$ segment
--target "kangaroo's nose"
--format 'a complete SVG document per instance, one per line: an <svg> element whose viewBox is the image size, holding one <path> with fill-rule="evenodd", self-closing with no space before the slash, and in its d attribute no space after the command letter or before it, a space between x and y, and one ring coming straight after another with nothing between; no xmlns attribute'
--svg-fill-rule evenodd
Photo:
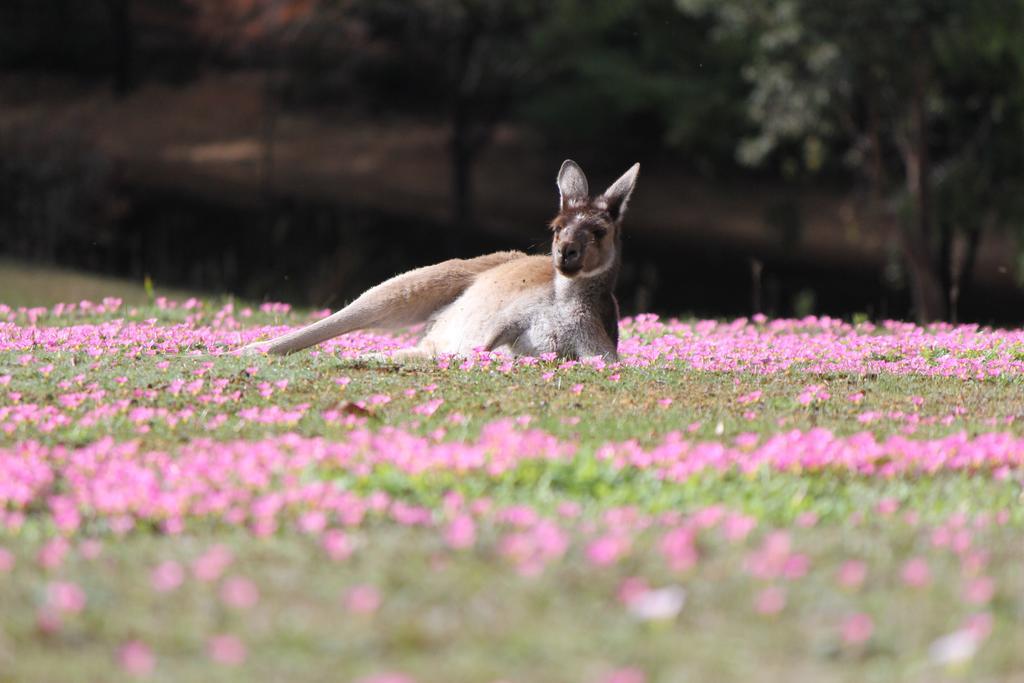
<svg viewBox="0 0 1024 683"><path fill-rule="evenodd" d="M580 250L574 246L564 248L561 252L561 262L563 265L570 266L575 264L579 260L580 254Z"/></svg>

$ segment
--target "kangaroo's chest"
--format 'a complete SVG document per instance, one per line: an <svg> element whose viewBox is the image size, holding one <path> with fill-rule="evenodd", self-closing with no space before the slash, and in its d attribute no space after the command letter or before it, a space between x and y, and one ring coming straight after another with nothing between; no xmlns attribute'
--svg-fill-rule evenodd
<svg viewBox="0 0 1024 683"><path fill-rule="evenodd" d="M592 290L553 275L550 259L542 256L519 259L484 273L455 301L438 314L424 341L426 347L434 353L466 354L476 349L504 349L518 355L538 356L550 352L562 357L575 357L584 353L614 352L614 343L607 340L600 297L595 297Z"/></svg>
<svg viewBox="0 0 1024 683"><path fill-rule="evenodd" d="M548 299L544 304L533 308L521 321L521 325L509 346L514 354L538 356L545 353L554 353L560 356L572 356L582 337L593 327L591 323L592 313L574 302L561 302Z"/></svg>
<svg viewBox="0 0 1024 683"><path fill-rule="evenodd" d="M504 348L518 355L538 356L545 353L553 353L563 356L571 356L581 336L590 326L591 311L575 302L558 301L551 291L539 288L512 296L505 293L471 290L440 314L428 335L428 340L435 352L463 354L479 348L491 349Z"/></svg>

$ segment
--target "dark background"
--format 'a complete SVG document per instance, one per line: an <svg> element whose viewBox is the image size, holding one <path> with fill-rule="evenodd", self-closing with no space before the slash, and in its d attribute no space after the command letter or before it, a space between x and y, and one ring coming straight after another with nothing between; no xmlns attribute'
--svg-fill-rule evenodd
<svg viewBox="0 0 1024 683"><path fill-rule="evenodd" d="M543 251L556 201L554 174L564 157L580 161L597 191L638 160L643 170L626 224L626 265L619 291L624 310L723 316L820 314L1019 324L1024 311L1020 238L1024 215L1024 0L520 0L5 0L0 5L0 253L7 263L54 265L199 291L335 308L388 275L444 258L509 248Z"/></svg>

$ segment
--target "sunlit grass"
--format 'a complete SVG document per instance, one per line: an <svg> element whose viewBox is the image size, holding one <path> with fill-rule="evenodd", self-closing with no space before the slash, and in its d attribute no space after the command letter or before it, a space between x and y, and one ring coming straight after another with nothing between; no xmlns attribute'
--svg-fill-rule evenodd
<svg viewBox="0 0 1024 683"><path fill-rule="evenodd" d="M158 346L186 329L217 327L216 307L184 310L122 304L115 309L40 319L39 325L105 324L103 340L60 351L45 346L0 350L0 455L11 467L39 452L58 475L20 505L10 481L2 483L5 532L0 530L0 680L370 680L392 672L420 682L763 680L1011 680L1024 665L1016 643L1024 640L1021 469L1015 466L866 475L833 463L821 469L710 470L674 481L654 464L620 467L602 455L606 445L634 443L645 454L672 440L754 449L781 433L827 430L841 440L866 431L875 439L939 440L958 435L967 446L993 432L1021 437L1020 377L1011 372L981 380L914 374L702 371L675 360L642 367L561 367L557 361L511 367L366 362L313 351L283 358L210 353L209 347L152 353L134 342L120 345L118 320L153 321ZM479 443L485 461L526 432L561 456L524 459L511 447L508 469L460 466L444 452L446 443L466 458ZM175 469L186 468L201 493L183 515L162 515L135 492L187 492ZM356 454L374 463L318 455L326 445L391 434ZM297 322L305 316L253 309L244 325ZM440 463L419 473L404 466L404 450ZM161 478L151 482L144 464L158 461Z"/></svg>

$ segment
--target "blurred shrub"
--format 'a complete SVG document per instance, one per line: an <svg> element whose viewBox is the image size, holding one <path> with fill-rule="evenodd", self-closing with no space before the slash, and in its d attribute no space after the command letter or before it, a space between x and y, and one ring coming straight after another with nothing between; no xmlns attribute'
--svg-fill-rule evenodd
<svg viewBox="0 0 1024 683"><path fill-rule="evenodd" d="M37 127L24 126L0 132L0 251L45 260L55 260L65 251L102 241L111 234L106 230L118 211L113 170L109 161L76 136L69 133L54 134Z"/></svg>
<svg viewBox="0 0 1024 683"><path fill-rule="evenodd" d="M48 70L88 78L127 78L131 84L151 78L180 82L195 76L207 50L194 32L194 9L183 0L1 0L0 5L0 67L8 69Z"/></svg>

